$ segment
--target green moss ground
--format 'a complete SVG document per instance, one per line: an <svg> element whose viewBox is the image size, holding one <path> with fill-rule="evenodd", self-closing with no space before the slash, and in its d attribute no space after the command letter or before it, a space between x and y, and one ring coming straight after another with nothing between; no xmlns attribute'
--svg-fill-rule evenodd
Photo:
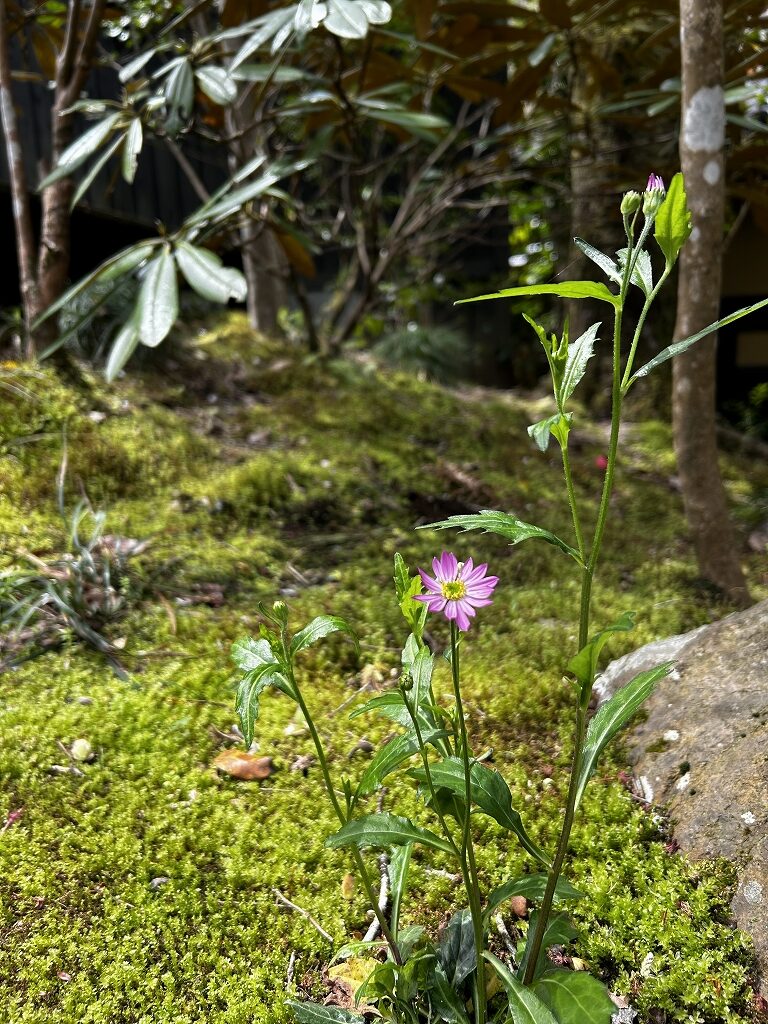
<svg viewBox="0 0 768 1024"><path fill-rule="evenodd" d="M496 601L469 636L464 660L470 720L477 746L491 746L536 838L551 845L557 829L568 754L567 689L561 671L573 646L577 580L569 560L535 542L511 550L496 538L415 533L414 524L457 511L462 501L506 509L567 534L556 456L536 453L525 434L532 403L483 393L455 393L360 366L321 367L268 344L258 346L234 317L216 333L199 339L192 365L148 368L109 390L96 379L76 392L45 372L24 382L32 397L0 394L3 435L0 507L3 567L17 562L21 548L43 556L62 544L54 488L65 423L69 450L68 498L73 504L82 488L109 513L109 532L153 540L140 565L149 595L110 631L112 639L125 638L130 680L121 683L98 656L76 645L34 660L0 678L0 826L10 812L23 808L21 820L0 832L0 1021L4 1024L234 1024L288 1020L282 1005L288 958L297 951L296 980L312 983L332 950L303 918L275 905L274 888L304 906L340 941L366 927L364 899L341 897L347 859L322 847L334 824L324 805L318 771L292 773L291 764L310 749L306 736L285 734L293 713L284 697L266 699L257 741L279 770L261 785L221 778L210 765L234 719L229 644L258 627L257 602L285 596L297 626L319 612L334 612L350 619L363 638L363 662L393 669L404 637L391 596L391 558L398 548L411 565L422 564L443 546L489 561L502 580ZM629 994L647 1022L736 1022L753 1020L750 944L728 926L728 865L694 865L666 852L658 820L635 805L615 777L624 762L615 749L589 791L572 843L579 857L570 877L595 896L578 907L579 953L615 990ZM668 428L658 423L632 424L595 600L596 624L632 607L640 613L636 633L611 646L611 654L701 623L728 611L698 584L672 474ZM347 644L332 641L306 658L304 682L340 775L364 764L349 757L362 734L377 743L384 729L333 710L355 694L348 681L360 667ZM731 457L724 466L736 515L746 527L765 517L768 471ZM416 860L411 918L437 926L455 895L453 884L422 854ZM492 822L485 828L481 867L489 887L526 867ZM592 501L600 487L601 430L586 423L575 456L579 490ZM88 738L98 756L81 777L49 772L75 738ZM186 601L211 582L222 586L225 603L215 608ZM767 594L765 568L748 566L755 595ZM413 793L386 806L419 814ZM649 977L639 971L648 953L655 955Z"/></svg>

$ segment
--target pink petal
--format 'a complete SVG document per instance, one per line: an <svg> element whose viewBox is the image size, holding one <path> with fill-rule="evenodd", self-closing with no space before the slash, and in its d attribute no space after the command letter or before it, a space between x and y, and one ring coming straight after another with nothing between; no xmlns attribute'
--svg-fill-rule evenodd
<svg viewBox="0 0 768 1024"><path fill-rule="evenodd" d="M453 600L446 602L445 615L448 620L453 620L457 618L457 602Z"/></svg>
<svg viewBox="0 0 768 1024"><path fill-rule="evenodd" d="M456 606L456 623L460 631L467 631L470 627L470 621L462 606L462 602L458 602Z"/></svg>
<svg viewBox="0 0 768 1024"><path fill-rule="evenodd" d="M455 554L448 552L443 552L440 561L441 569L443 573L443 579L447 581L452 581L456 580L458 571L458 564Z"/></svg>
<svg viewBox="0 0 768 1024"><path fill-rule="evenodd" d="M459 579L460 579L466 582L468 580L473 569L473 560L470 556L462 567L459 573Z"/></svg>
<svg viewBox="0 0 768 1024"><path fill-rule="evenodd" d="M471 607L478 608L488 606L494 602L488 598L481 598L469 596L463 600Z"/></svg>
<svg viewBox="0 0 768 1024"><path fill-rule="evenodd" d="M432 565L436 580L440 581L444 581L445 579L443 572L441 560L436 557L432 559Z"/></svg>
<svg viewBox="0 0 768 1024"><path fill-rule="evenodd" d="M483 563L475 568L470 575L464 578L465 582L472 582L481 578L487 569L487 563Z"/></svg>
<svg viewBox="0 0 768 1024"><path fill-rule="evenodd" d="M415 595L412 599L416 601L419 601L427 604L428 610L431 612L441 612L447 600L439 595L431 594L426 595Z"/></svg>
<svg viewBox="0 0 768 1024"><path fill-rule="evenodd" d="M433 593L440 594L442 593L440 585L437 581L428 576L423 570L419 569L419 573L424 586Z"/></svg>

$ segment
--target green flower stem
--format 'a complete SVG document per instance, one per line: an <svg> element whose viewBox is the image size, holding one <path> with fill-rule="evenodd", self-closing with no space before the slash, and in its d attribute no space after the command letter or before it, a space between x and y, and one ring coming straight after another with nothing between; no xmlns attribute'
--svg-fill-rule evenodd
<svg viewBox="0 0 768 1024"><path fill-rule="evenodd" d="M621 384L622 395L626 394L637 348L645 321L649 310L659 291L665 282L671 271L672 265L667 264L655 287L647 298L637 323Z"/></svg>
<svg viewBox="0 0 768 1024"><path fill-rule="evenodd" d="M456 714L461 741L461 748L465 777L465 802L462 846L466 859L467 888L473 927L476 955L475 990L475 1024L485 1024L487 1017L487 1006L484 976L484 942L478 878L471 832L471 765L469 753L469 745L460 687L460 675L458 633L456 622L451 620L451 659L452 677L456 706Z"/></svg>
<svg viewBox="0 0 768 1024"><path fill-rule="evenodd" d="M633 263L631 249L628 254L620 292L620 303L616 311L614 321L612 391L612 416L607 465L600 504L589 559L583 571L580 607L579 651L588 643L592 583L599 556L611 498L617 456L622 407L621 342L623 308ZM578 704L573 759L562 827L555 856L548 877L523 981L528 986L533 980L553 902L555 890L566 854L574 819L579 778L583 757L583 748L587 725L586 711Z"/></svg>
<svg viewBox="0 0 768 1024"><path fill-rule="evenodd" d="M291 668L289 676L297 703L301 711L313 741L329 797L342 827L347 824L348 818L340 803L334 788L323 746L313 720ZM383 935L390 949L394 962L400 966L403 962L396 941L378 904L378 900L362 855L358 847L352 847L352 856L373 910L378 920ZM290 667L290 660L286 655L286 662Z"/></svg>
<svg viewBox="0 0 768 1024"><path fill-rule="evenodd" d="M572 516L575 535L580 558L583 565L586 563L586 551L573 481L570 457L566 440L566 444L561 444L561 448L563 467L567 487L568 499Z"/></svg>
<svg viewBox="0 0 768 1024"><path fill-rule="evenodd" d="M439 806L431 773L430 765L417 716L406 695L404 694L405 703L414 727L428 787L432 801L432 805L439 820L441 827L457 858L461 862L463 858L460 850L456 843Z"/></svg>

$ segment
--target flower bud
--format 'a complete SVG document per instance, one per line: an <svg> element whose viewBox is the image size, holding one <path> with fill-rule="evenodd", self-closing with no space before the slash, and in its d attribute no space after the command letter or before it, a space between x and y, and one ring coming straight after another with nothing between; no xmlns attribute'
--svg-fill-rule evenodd
<svg viewBox="0 0 768 1024"><path fill-rule="evenodd" d="M655 174L650 174L643 197L643 214L648 219L654 219L664 200L666 193L664 183L661 177Z"/></svg>
<svg viewBox="0 0 768 1024"><path fill-rule="evenodd" d="M633 214L640 208L641 202L641 195L636 191L632 190L624 194L621 204L620 211L623 216L628 216Z"/></svg>

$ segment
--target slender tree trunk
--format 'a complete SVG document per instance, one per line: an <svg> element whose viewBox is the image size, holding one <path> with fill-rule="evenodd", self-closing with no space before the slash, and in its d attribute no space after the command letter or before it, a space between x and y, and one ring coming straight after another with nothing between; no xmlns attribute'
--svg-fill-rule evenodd
<svg viewBox="0 0 768 1024"><path fill-rule="evenodd" d="M34 355L30 327L40 310L35 269L35 243L21 138L13 99L10 50L5 3L0 3L0 111L9 171L18 264L20 292L25 328L24 359L31 359Z"/></svg>
<svg viewBox="0 0 768 1024"><path fill-rule="evenodd" d="M724 126L722 0L680 0L682 80L681 165L685 177L689 203L693 216L693 232L679 259L678 306L675 337L679 339L691 335L719 317L724 206ZM695 545L701 575L739 603L749 603L749 595L739 561L737 540L729 517L725 492L719 472L715 415L716 338L706 338L673 362L673 422L674 442L686 514Z"/></svg>

